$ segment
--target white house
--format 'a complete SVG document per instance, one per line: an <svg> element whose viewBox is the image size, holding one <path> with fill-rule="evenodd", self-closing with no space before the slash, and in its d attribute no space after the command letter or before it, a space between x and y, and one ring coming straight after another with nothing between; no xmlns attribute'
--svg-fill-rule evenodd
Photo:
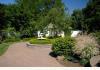
<svg viewBox="0 0 100 70"><path fill-rule="evenodd" d="M38 36L39 39L41 36L41 35L45 37L54 37L56 34L56 36L65 37L65 34L63 30L60 30L55 26L51 23L49 25L44 28L43 32L39 31L37 32Z"/></svg>

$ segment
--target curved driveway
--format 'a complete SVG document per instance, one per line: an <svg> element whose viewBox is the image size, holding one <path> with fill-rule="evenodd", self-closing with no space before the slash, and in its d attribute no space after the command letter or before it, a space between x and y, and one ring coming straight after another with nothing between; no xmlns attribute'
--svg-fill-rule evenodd
<svg viewBox="0 0 100 70"><path fill-rule="evenodd" d="M51 46L49 45L36 45L29 47L28 48L25 42L22 42L18 43L12 44L4 55L0 56L0 67L63 67L63 65L61 65L61 64L57 62L57 60L49 55L49 54L51 51Z"/></svg>

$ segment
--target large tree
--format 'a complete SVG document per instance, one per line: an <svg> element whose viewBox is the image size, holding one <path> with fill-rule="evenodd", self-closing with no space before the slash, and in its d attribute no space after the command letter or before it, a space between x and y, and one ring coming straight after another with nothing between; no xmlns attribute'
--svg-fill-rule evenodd
<svg viewBox="0 0 100 70"><path fill-rule="evenodd" d="M84 11L85 19L85 26L87 26L87 31L89 32L94 31L98 30L96 31L100 30L100 0L89 0L88 4L87 5L85 9L84 7L83 13Z"/></svg>
<svg viewBox="0 0 100 70"><path fill-rule="evenodd" d="M27 34L32 33L34 32L32 31L41 30L45 27L51 23L55 26L60 30L60 29L63 30L68 30L65 28L68 28L69 21L65 21L68 20L69 20L67 16L66 18L64 3L63 5L62 0L16 0L15 4L13 4L7 5L6 11L7 25L9 27L14 27L16 31L25 32L25 33L27 32L29 33Z"/></svg>
<svg viewBox="0 0 100 70"><path fill-rule="evenodd" d="M2 31L4 28L6 24L4 23L6 23L5 20L6 22L5 15L5 7L7 7L3 4L0 4L0 42L1 44L2 36Z"/></svg>
<svg viewBox="0 0 100 70"><path fill-rule="evenodd" d="M82 10L77 9L73 11L72 18L72 27L77 30L83 30L84 26L84 16Z"/></svg>
<svg viewBox="0 0 100 70"><path fill-rule="evenodd" d="M66 23L65 23L66 21L64 21L68 19L68 17L66 17L67 15L65 14L65 8L64 5L61 0L50 0L51 2L49 2L49 4L46 5L46 4L44 4L44 7L39 17L39 20L38 20L38 25L37 25L37 28L40 28L42 29L51 23L54 25L54 28L57 27L59 30L64 30L64 28L63 27L65 27L65 25ZM49 1L49 0L47 0L46 2ZM48 7L48 8L45 8L45 7ZM45 2L44 3L45 3ZM62 27L61 27L62 26ZM67 26L66 27L67 27Z"/></svg>
<svg viewBox="0 0 100 70"><path fill-rule="evenodd" d="M33 0L17 0L15 4L8 5L6 10L6 14L8 26L14 27L16 31L18 31L22 33L32 34L32 32L34 29L34 21L33 23L34 15L34 11L35 7L34 9L34 4Z"/></svg>
<svg viewBox="0 0 100 70"><path fill-rule="evenodd" d="M0 4L0 30L2 30L4 28L5 24L5 5L4 4Z"/></svg>

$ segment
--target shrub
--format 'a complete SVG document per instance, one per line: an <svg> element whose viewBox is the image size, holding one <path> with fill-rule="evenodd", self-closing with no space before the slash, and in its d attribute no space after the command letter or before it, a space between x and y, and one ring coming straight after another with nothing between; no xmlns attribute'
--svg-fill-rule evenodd
<svg viewBox="0 0 100 70"><path fill-rule="evenodd" d="M99 45L100 45L100 32L99 31L91 34L96 38L96 39Z"/></svg>
<svg viewBox="0 0 100 70"><path fill-rule="evenodd" d="M53 52L57 55L64 55L68 56L72 55L75 44L75 40L74 39L70 37L65 37L67 38L62 38L56 39L52 46L52 48Z"/></svg>
<svg viewBox="0 0 100 70"><path fill-rule="evenodd" d="M19 41L20 40L20 36L19 33L15 32L11 32L9 33L5 33L5 40L4 38L3 42L12 42Z"/></svg>
<svg viewBox="0 0 100 70"><path fill-rule="evenodd" d="M80 60L80 64L84 66L85 66L90 63L89 62L88 60L83 58L83 59ZM89 66L90 66L90 65L89 64Z"/></svg>
<svg viewBox="0 0 100 70"><path fill-rule="evenodd" d="M50 36L46 38L50 39L61 38L59 37L61 36Z"/></svg>
<svg viewBox="0 0 100 70"><path fill-rule="evenodd" d="M98 46L97 42L94 37L93 37L89 35L80 35L82 36L77 36L79 37L75 38L76 42L74 53L77 53L75 54L80 55L82 51L86 46L87 48L87 44L93 44L94 46Z"/></svg>
<svg viewBox="0 0 100 70"><path fill-rule="evenodd" d="M20 41L20 38L19 38L11 37L13 38L8 38L3 41L4 42L13 42Z"/></svg>
<svg viewBox="0 0 100 70"><path fill-rule="evenodd" d="M91 58L92 57L98 55L99 55L99 50L100 49L96 48L97 47L92 44L87 44L86 46L82 51L80 56L81 60L81 64L86 65L88 62L89 64L89 62Z"/></svg>
<svg viewBox="0 0 100 70"><path fill-rule="evenodd" d="M82 51L81 56L82 58L86 58L89 59L94 56L99 54L99 49L97 48L92 44L88 44Z"/></svg>
<svg viewBox="0 0 100 70"><path fill-rule="evenodd" d="M48 39L53 39L54 37L53 36L49 36Z"/></svg>
<svg viewBox="0 0 100 70"><path fill-rule="evenodd" d="M2 35L4 39L3 42L13 42L21 40L20 39L20 33L15 31L15 29L10 27L2 31Z"/></svg>
<svg viewBox="0 0 100 70"><path fill-rule="evenodd" d="M11 27L10 27L8 28L7 28L3 30L3 34L5 37L6 38L12 38L10 37L14 36L15 29Z"/></svg>

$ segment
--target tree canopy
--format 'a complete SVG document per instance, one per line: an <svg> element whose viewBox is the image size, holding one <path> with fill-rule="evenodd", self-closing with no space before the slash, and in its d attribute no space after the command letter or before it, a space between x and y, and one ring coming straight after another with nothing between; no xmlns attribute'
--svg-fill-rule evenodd
<svg viewBox="0 0 100 70"><path fill-rule="evenodd" d="M42 30L48 25L51 23L59 29L67 31L66 29L70 26L69 25L70 20L68 16L69 15L65 15L68 13L65 13L65 7L63 3L62 4L62 0L15 0L17 1L13 4L4 5L6 6L5 13L4 17L6 17L6 26L5 24L6 28L4 29L11 27L12 27L17 31L23 33L27 33L31 35L32 35L32 33L38 30ZM68 20L68 23L65 21ZM2 22L3 24L3 20L4 20L3 18ZM1 26L3 26L2 24ZM66 28L65 26L66 24Z"/></svg>
<svg viewBox="0 0 100 70"><path fill-rule="evenodd" d="M87 5L86 8L83 9L83 11L85 18L85 24L87 27L87 29L89 32L96 31L100 30L100 0L90 0Z"/></svg>
<svg viewBox="0 0 100 70"><path fill-rule="evenodd" d="M3 5L5 4L0 4L0 30L6 29L10 27L15 29L15 31L22 33L23 33L27 34L32 35L32 33L37 31L38 30L42 30L48 25L52 23L55 30L57 28L59 30L64 30L62 31L67 32L72 29L81 30L89 32L97 31L100 30L100 4L99 6L100 1L98 0L90 0L87 5L86 7L81 10L75 9L77 10L74 10L71 16L66 12L66 8L64 4L63 5L62 0L15 0L17 1L13 4Z"/></svg>
<svg viewBox="0 0 100 70"><path fill-rule="evenodd" d="M5 26L5 5L4 4L0 4L0 30L4 28Z"/></svg>
<svg viewBox="0 0 100 70"><path fill-rule="evenodd" d="M82 30L83 32L84 24L84 16L82 10L80 10L76 9L75 11L74 9L72 16L71 14L72 18L73 21L72 22L72 27L75 29Z"/></svg>

